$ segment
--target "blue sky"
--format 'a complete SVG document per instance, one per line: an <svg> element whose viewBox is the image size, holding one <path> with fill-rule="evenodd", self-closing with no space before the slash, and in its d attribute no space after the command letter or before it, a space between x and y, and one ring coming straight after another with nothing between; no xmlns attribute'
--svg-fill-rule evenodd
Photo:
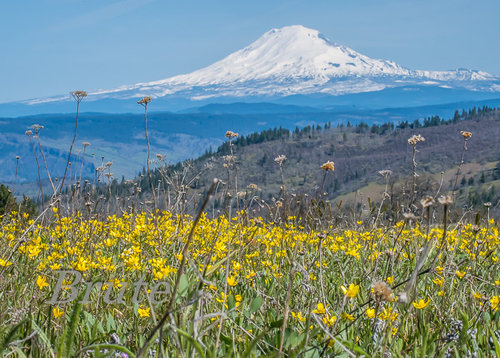
<svg viewBox="0 0 500 358"><path fill-rule="evenodd" d="M500 76L500 23L498 19L500 0L290 0L286 1L262 0L243 1L193 0L178 1L164 0L36 0L11 1L2 0L0 4L0 102L55 95L78 89L91 90L160 79L192 71L210 64L247 45L272 28L298 24L317 29L335 42L352 48L371 57L389 59L409 68L436 70L464 67L483 70Z"/></svg>

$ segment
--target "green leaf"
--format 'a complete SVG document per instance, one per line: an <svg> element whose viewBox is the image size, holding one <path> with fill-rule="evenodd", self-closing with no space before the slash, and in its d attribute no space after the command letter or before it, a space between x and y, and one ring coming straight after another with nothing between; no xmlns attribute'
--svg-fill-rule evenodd
<svg viewBox="0 0 500 358"><path fill-rule="evenodd" d="M1 355L4 349L7 348L8 345L15 336L18 330L22 327L25 322L26 324L26 319L24 319L24 320L20 322L11 329L4 339L0 345L0 355Z"/></svg>
<svg viewBox="0 0 500 358"><path fill-rule="evenodd" d="M14 350L17 354L17 357L22 358L27 358L27 357L23 351L18 347L15 347Z"/></svg>
<svg viewBox="0 0 500 358"><path fill-rule="evenodd" d="M235 299L233 295L229 295L228 298L228 309L231 310L235 307Z"/></svg>
<svg viewBox="0 0 500 358"><path fill-rule="evenodd" d="M283 319L282 319L275 321L271 322L270 327L271 328L278 328L282 327L283 323Z"/></svg>
<svg viewBox="0 0 500 358"><path fill-rule="evenodd" d="M253 339L247 347L242 356L242 358L246 358L249 357L253 349L257 343L258 342L262 339L267 332L267 330L265 330L263 331Z"/></svg>
<svg viewBox="0 0 500 358"><path fill-rule="evenodd" d="M55 353L52 347L50 340L42 329L38 326L34 320L31 321L33 322L31 322L34 329L36 330L38 335L40 339L47 347L52 357L55 357Z"/></svg>
<svg viewBox="0 0 500 358"><path fill-rule="evenodd" d="M231 346L233 344L233 340L229 337L224 335L225 334L221 334L221 340L225 343L227 344L225 345Z"/></svg>
<svg viewBox="0 0 500 358"><path fill-rule="evenodd" d="M120 351L127 354L130 358L135 358L135 354L133 353L128 349L126 347L114 344L93 344L83 348L75 354L75 357L77 357L82 353L93 349L97 349L101 350L102 349L106 349Z"/></svg>
<svg viewBox="0 0 500 358"><path fill-rule="evenodd" d="M73 310L71 314L69 323L65 331L64 336L64 350L63 356L70 356L75 338L76 331L80 318L80 314L82 310L83 306L80 302L81 297L80 296L74 306Z"/></svg>
<svg viewBox="0 0 500 358"><path fill-rule="evenodd" d="M112 313L108 313L107 318L106 327L108 332L112 332L111 331L116 329L116 324L114 318L111 314ZM136 308L134 311L135 312L137 312Z"/></svg>
<svg viewBox="0 0 500 358"><path fill-rule="evenodd" d="M499 357L500 357L500 345L493 331L490 331L490 336L492 339L494 344L496 356Z"/></svg>
<svg viewBox="0 0 500 358"><path fill-rule="evenodd" d="M177 332L183 336L188 339L188 340L194 347L198 353L198 356L204 358L205 358L205 355L199 343L192 337L186 332L182 330L178 329L176 329Z"/></svg>
<svg viewBox="0 0 500 358"><path fill-rule="evenodd" d="M182 297L186 295L189 283L187 278L185 274L182 274L180 279L179 284L178 294Z"/></svg>
<svg viewBox="0 0 500 358"><path fill-rule="evenodd" d="M263 302L263 301L262 297L258 296L259 297L254 298L251 303L250 306L250 313L255 313L261 306Z"/></svg>

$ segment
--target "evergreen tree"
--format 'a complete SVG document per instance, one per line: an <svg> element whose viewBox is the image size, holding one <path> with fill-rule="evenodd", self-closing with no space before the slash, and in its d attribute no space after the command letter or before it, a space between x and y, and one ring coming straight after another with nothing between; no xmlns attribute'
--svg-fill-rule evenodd
<svg viewBox="0 0 500 358"><path fill-rule="evenodd" d="M15 205L15 199L10 189L6 186L2 184L0 184L0 215L4 214Z"/></svg>

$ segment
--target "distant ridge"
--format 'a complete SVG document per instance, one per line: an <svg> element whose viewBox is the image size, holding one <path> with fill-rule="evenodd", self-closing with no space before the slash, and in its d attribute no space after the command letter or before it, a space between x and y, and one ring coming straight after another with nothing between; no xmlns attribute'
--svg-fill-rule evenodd
<svg viewBox="0 0 500 358"><path fill-rule="evenodd" d="M144 96L150 96L177 109L195 107L197 102L203 104L214 102L273 102L280 98L298 95L309 96L313 95L336 96L380 91L386 89L416 86L424 88L437 88L457 90L492 95L500 92L500 78L482 71L463 69L443 71L412 70L388 60L374 59L331 41L318 31L299 25L294 25L268 31L251 44L206 67L193 72L161 80L104 90L88 91L89 95L85 102L94 102L92 109L100 111L107 106L111 112L123 112L134 103L126 103L130 100ZM6 112L6 108L21 115L29 112L23 107L31 107L46 112L51 108L61 111L71 100L69 94L51 97L39 98L14 103L0 104L0 115Z"/></svg>

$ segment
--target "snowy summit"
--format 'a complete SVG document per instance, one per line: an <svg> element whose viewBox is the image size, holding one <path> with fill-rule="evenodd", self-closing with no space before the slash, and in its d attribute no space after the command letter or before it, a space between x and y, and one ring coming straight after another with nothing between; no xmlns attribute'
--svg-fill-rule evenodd
<svg viewBox="0 0 500 358"><path fill-rule="evenodd" d="M270 30L250 45L205 68L190 73L152 82L120 87L114 89L89 92L89 101L105 98L122 99L149 96L156 98L168 96L182 97L192 100L221 97L282 96L320 93L334 95L375 91L386 88L417 84L474 90L500 92L500 79L485 72L463 69L451 71L432 71L410 70L391 61L370 58L347 47L335 44L316 30L299 25ZM27 102L33 104L63 99L54 97L50 99L38 99Z"/></svg>

